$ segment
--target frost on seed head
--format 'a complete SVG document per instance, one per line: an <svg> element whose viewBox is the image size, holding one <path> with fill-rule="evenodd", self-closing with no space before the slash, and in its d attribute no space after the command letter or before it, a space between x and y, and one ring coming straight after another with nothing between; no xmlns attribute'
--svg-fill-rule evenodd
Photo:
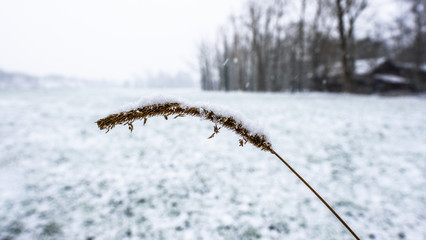
<svg viewBox="0 0 426 240"><path fill-rule="evenodd" d="M128 126L130 131L133 131L133 122L138 119L143 120L145 125L148 118L156 116L163 116L167 121L171 115L175 117L194 116L202 119L211 121L215 124L212 135L208 138L214 137L218 133L221 127L227 128L233 131L241 137L239 141L240 147L249 142L263 150L272 152L271 145L263 131L249 120L245 120L240 114L236 112L223 107L207 103L198 103L192 104L182 99L158 96L147 98L141 98L138 102L126 105L117 112L95 122L101 130L106 130L107 132L119 124Z"/></svg>

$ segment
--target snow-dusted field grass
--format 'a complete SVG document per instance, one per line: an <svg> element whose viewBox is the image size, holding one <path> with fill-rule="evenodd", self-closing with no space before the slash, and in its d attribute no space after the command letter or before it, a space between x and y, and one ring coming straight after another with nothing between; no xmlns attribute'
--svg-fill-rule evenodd
<svg viewBox="0 0 426 240"><path fill-rule="evenodd" d="M106 114L151 92L146 90L119 89L115 90L56 90L0 91L0 239L352 239L348 232L299 180L274 156L249 145L238 147L238 137L226 130L208 141L214 127L211 123L188 117L165 121L162 117L149 119L147 125L137 122L132 134L126 127L118 126L106 135L97 129L95 121ZM363 239L426 239L426 99L421 97L397 97L359 96L324 94L300 94L208 93L196 91L164 91L161 93L185 98L192 101L206 101L230 107L265 127L275 150L287 159L331 204Z"/></svg>

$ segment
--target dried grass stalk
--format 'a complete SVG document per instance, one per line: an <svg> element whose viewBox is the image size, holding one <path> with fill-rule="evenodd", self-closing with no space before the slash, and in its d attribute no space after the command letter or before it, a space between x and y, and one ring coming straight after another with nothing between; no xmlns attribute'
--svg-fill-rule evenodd
<svg viewBox="0 0 426 240"><path fill-rule="evenodd" d="M169 116L181 117L186 116L193 116L208 120L215 124L213 134L208 138L211 138L218 133L220 128L217 125L230 129L242 138L239 142L241 146L248 142L261 149L267 151L272 152L271 144L267 140L266 136L261 134L251 132L248 128L244 126L242 122L237 120L232 116L226 116L218 114L211 110L201 107L194 107L186 106L176 102L169 102L171 103L154 104L141 107L136 109L109 115L105 118L101 119L96 122L98 126L101 130L107 130L107 132L119 124L127 125L132 132L133 128L133 122L140 119L143 119L145 124L148 118L156 116L162 116L167 120Z"/></svg>
<svg viewBox="0 0 426 240"><path fill-rule="evenodd" d="M360 239L346 223L322 197L307 183L305 179L298 174L283 158L272 149L272 146L264 134L254 133L245 127L243 123L232 116L226 116L216 113L212 110L202 107L187 106L177 102L167 102L163 103L151 104L127 111L109 115L107 117L100 119L96 122L99 128L107 132L117 125L127 125L130 131L133 131L133 122L137 120L144 120L143 124L145 125L148 118L156 116L163 116L167 121L169 116L176 116L173 118L188 116L193 116L208 120L215 124L212 135L208 138L214 137L218 133L220 128L218 125L229 129L241 137L239 141L241 147L242 146L249 142L262 150L267 151L273 154L281 160L317 197L334 215L357 240Z"/></svg>

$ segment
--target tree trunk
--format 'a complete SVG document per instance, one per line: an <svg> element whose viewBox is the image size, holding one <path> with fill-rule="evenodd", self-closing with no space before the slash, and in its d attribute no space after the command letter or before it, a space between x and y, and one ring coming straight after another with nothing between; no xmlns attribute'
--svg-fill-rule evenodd
<svg viewBox="0 0 426 240"><path fill-rule="evenodd" d="M304 30L305 20L306 0L302 0L301 13L299 22L298 35L298 43L299 47L298 52L298 58L297 85L298 91L302 91L304 87L305 78L304 73L305 71L304 66L305 60L304 62L305 54L305 28Z"/></svg>
<svg viewBox="0 0 426 240"><path fill-rule="evenodd" d="M341 56L342 74L342 78L344 90L346 92L351 92L351 78L350 74L348 56L349 56L348 45L346 35L345 33L344 14L342 6L342 0L336 0L337 15L338 21L338 29L340 41L340 46L342 57Z"/></svg>

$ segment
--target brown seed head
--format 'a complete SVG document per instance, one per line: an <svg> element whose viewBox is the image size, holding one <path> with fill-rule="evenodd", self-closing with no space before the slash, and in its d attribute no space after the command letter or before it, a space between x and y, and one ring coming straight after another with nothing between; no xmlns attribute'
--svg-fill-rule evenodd
<svg viewBox="0 0 426 240"><path fill-rule="evenodd" d="M100 119L96 122L99 128L107 132L117 125L128 125L130 130L133 131L133 122L140 119L144 119L144 125L149 117L162 116L166 119L173 114L175 117L191 116L198 117L213 122L215 125L213 134L209 137L211 138L218 133L220 128L217 125L227 128L233 131L243 138L239 141L241 146L248 142L265 151L272 152L272 148L271 143L268 142L266 136L258 133L253 133L247 128L246 128L242 122L237 120L232 116L224 116L204 107L196 107L186 106L176 102L170 102L168 103L162 103L143 106L135 109L110 115L104 118Z"/></svg>

